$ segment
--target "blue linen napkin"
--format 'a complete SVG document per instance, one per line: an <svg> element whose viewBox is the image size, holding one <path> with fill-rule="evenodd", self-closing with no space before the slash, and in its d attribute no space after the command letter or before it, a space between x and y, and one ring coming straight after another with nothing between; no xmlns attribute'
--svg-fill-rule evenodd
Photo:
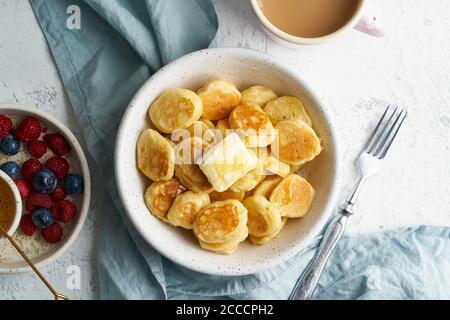
<svg viewBox="0 0 450 320"><path fill-rule="evenodd" d="M221 298L244 299L287 299L297 278L313 255L319 239L289 262L267 271L255 275L228 278L205 275L193 272L171 262L161 256L139 236L131 225L120 203L114 179L112 158L117 128L125 108L139 87L161 66L189 52L209 46L217 31L217 17L210 0L32 0L33 8L48 42L90 151L102 175L93 177L96 187L104 186L98 265L101 299L206 299ZM324 272L315 295L315 299L405 299L450 298L450 230L446 228L419 227L344 239L339 243ZM73 4L80 9L80 29L67 28L67 21L72 15Z"/></svg>

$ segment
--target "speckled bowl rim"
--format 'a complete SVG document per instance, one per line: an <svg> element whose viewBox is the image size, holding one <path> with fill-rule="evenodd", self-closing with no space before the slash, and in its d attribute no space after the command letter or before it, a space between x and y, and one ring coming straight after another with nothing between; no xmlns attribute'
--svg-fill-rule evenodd
<svg viewBox="0 0 450 320"><path fill-rule="evenodd" d="M197 51L186 55L173 61L158 71L142 85L130 102L121 120L116 140L114 162L116 183L123 206L132 224L143 239L161 254L168 259L188 269L204 274L226 276L241 276L258 273L286 262L307 247L322 230L333 212L337 198L341 174L340 157L337 132L329 113L324 107L320 98L292 68L273 57L262 52L251 49L232 47L224 48L211 48ZM199 266L189 262L154 242L143 229L139 221L132 213L133 209L127 198L127 190L120 182L124 177L120 168L121 150L125 144L129 144L128 133L125 129L128 118L132 118L135 103L153 83L157 83L160 76L169 71L177 64L182 64L194 56L206 57L210 54L215 54L219 56L233 55L239 55L243 58L255 59L275 68L291 77L308 93L320 110L330 133L330 146L334 157L334 168L333 177L330 181L331 186L326 205L313 227L307 233L303 239L306 245L302 245L299 240L294 250L290 250L283 255L272 257L270 262L245 268L246 271L237 271L232 268L218 270L217 266L211 264Z"/></svg>
<svg viewBox="0 0 450 320"><path fill-rule="evenodd" d="M33 107L26 104L12 103L0 103L0 112L7 111L13 113L16 111L26 113L32 116L42 117L67 139L78 159L84 181L84 188L82 204L75 222L67 238L63 238L63 243L59 244L59 247L52 255L37 262L33 262L37 268L43 267L53 262L67 251L71 246L78 236L83 226L88 214L91 196L91 178L88 163L84 151L76 138L73 134L64 124L54 117ZM28 266L16 268L2 268L0 265L0 273L17 273L30 272L33 270Z"/></svg>

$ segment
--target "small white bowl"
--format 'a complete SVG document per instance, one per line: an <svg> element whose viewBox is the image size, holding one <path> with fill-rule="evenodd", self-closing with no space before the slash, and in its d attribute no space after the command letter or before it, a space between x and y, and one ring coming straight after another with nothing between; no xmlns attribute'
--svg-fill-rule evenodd
<svg viewBox="0 0 450 320"><path fill-rule="evenodd" d="M91 179L87 160L83 150L76 138L67 127L58 120L44 112L40 111L33 107L21 104L5 103L7 104L0 104L0 114L16 117L32 116L39 120L43 127L47 127L51 131L58 132L64 136L71 147L71 151L68 157L67 157L71 165L71 171L82 175L84 182L84 192L73 199L77 208L77 215L75 219L63 226L64 230L63 238L59 243L51 245L47 244L40 238L38 242L34 239L21 234L19 244L26 253L30 256L36 267L42 267L54 261L68 250L79 234L83 226L87 216L89 208L91 193ZM0 273L15 273L32 271L23 259L9 246L10 251L6 252L2 252L0 262ZM24 156L19 154L18 159ZM7 261L2 261L4 260L6 255Z"/></svg>
<svg viewBox="0 0 450 320"><path fill-rule="evenodd" d="M4 172L0 170L0 179L4 181L6 183L10 190L14 198L15 202L15 211L14 218L11 225L9 226L8 230L6 230L8 235L12 236L17 229L20 223L22 214L22 201L21 196L17 187L13 180L5 173ZM2 238L1 234L0 238Z"/></svg>
<svg viewBox="0 0 450 320"><path fill-rule="evenodd" d="M335 133L328 113L315 94L290 66L283 64L279 60L257 51L239 48L217 48L199 51L185 56L164 67L146 82L131 101L123 117L116 142L115 163L116 180L122 202L129 217L136 229L145 240L167 258L187 268L206 274L232 276L252 274L277 265L288 260L305 248L320 231L332 213L337 192L339 160ZM305 169L303 173L316 189L316 197L309 213L302 219L291 219L276 239L263 246L253 246L247 241L241 244L237 252L229 256L212 253L201 248L192 233L166 224L151 215L145 204L144 195L146 188L151 182L140 174L136 166L136 142L141 131L148 127L147 112L150 105L165 89L176 87L198 89L202 84L211 79L223 79L233 82L241 89L258 83L272 88L280 95L292 95L301 99L314 124L315 129L322 140L324 148L323 153L309 165Z"/></svg>

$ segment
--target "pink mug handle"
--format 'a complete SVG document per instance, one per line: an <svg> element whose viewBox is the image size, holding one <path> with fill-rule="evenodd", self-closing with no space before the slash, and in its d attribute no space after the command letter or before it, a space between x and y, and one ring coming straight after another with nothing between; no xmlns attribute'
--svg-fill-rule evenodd
<svg viewBox="0 0 450 320"><path fill-rule="evenodd" d="M380 10L378 7L367 7L364 11L363 15L360 20L354 28L359 31L375 37L383 37L385 34L385 27L383 21L381 17Z"/></svg>

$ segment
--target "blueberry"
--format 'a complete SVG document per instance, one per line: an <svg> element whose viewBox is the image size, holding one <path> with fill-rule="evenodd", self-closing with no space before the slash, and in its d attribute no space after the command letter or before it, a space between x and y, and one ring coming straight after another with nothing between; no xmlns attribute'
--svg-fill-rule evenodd
<svg viewBox="0 0 450 320"><path fill-rule="evenodd" d="M73 195L82 193L84 189L84 183L83 179L80 175L76 174L68 174L64 180L63 187L64 187L64 191L69 195Z"/></svg>
<svg viewBox="0 0 450 320"><path fill-rule="evenodd" d="M0 166L0 170L1 170L7 174L12 180L16 180L20 175L20 170L21 172L19 165L16 163L11 161L9 162L4 163Z"/></svg>
<svg viewBox="0 0 450 320"><path fill-rule="evenodd" d="M57 179L53 172L49 170L45 169L41 171L39 171L33 176L32 183L35 191L42 194L47 194L52 192L55 188L57 184Z"/></svg>
<svg viewBox="0 0 450 320"><path fill-rule="evenodd" d="M8 155L10 156L15 155L19 152L20 148L20 141L16 139L13 135L9 134L1 140L0 145L0 150L1 150L3 154Z"/></svg>
<svg viewBox="0 0 450 320"><path fill-rule="evenodd" d="M54 220L55 220L53 214L47 209L43 208L39 208L32 213L32 220L33 224L39 228L46 228L52 224L53 224Z"/></svg>

